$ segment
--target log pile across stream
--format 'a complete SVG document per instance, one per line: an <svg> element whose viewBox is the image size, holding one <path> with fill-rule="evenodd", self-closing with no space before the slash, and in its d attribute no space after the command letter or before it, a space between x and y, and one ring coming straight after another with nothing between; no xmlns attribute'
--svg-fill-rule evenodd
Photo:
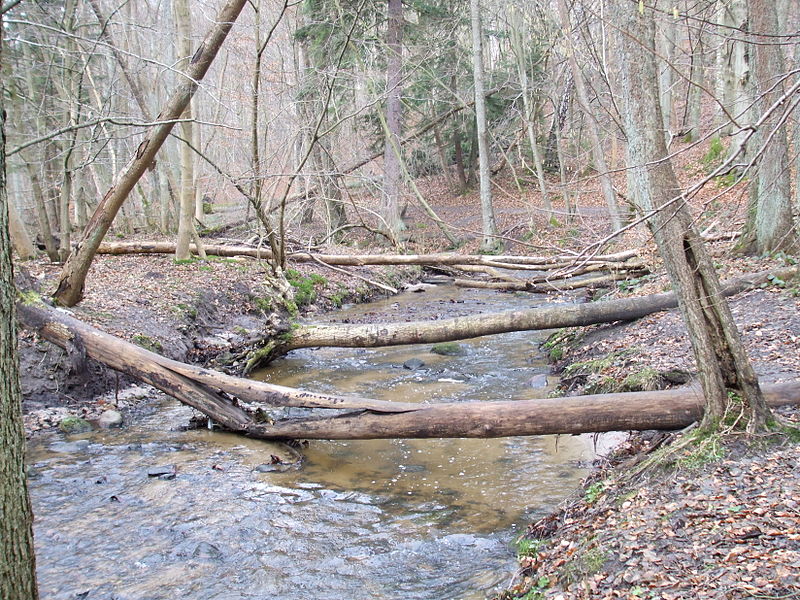
<svg viewBox="0 0 800 600"><path fill-rule="evenodd" d="M17 307L21 324L68 351L75 362L88 357L151 385L199 411L231 431L258 438L353 439L455 437L489 437L647 429L680 429L700 418L704 401L697 390L691 389L514 401L414 404L320 394L231 376L220 372L171 360L101 331L73 317L70 312L47 305L33 293L23 293ZM522 329L536 329L578 325L636 317L674 306L674 295L662 294L655 296L598 303L515 311L478 319L464 317L444 322L350 327L359 332L331 337L326 345L388 345L450 340ZM334 415L263 422L256 418L257 406L332 409ZM763 386L770 405L800 404L800 383ZM724 290L730 294L767 280L768 274L763 273L731 281ZM493 324L477 333L475 327L460 327L471 319ZM301 345L320 345L320 338L309 344L308 334ZM427 331L427 336L419 336L420 328ZM364 327L378 329L361 332Z"/></svg>

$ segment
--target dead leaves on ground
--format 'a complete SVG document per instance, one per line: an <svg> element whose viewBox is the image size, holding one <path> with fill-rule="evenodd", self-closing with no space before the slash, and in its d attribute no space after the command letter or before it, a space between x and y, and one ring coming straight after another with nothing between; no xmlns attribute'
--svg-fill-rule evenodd
<svg viewBox="0 0 800 600"><path fill-rule="evenodd" d="M589 504L590 494L563 513L531 527L529 536L544 534L553 536L534 556L522 558L522 566L527 569L529 583L545 580L553 587L540 590L540 598L636 598L683 599L800 598L800 446L793 445L708 464L703 472L683 470L641 485L628 493L603 480L604 491ZM586 490L596 489L597 482Z"/></svg>

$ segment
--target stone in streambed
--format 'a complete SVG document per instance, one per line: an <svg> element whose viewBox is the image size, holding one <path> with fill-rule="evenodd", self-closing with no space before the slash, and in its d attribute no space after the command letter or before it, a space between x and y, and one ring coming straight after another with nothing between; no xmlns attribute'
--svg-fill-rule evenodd
<svg viewBox="0 0 800 600"><path fill-rule="evenodd" d="M59 429L63 432L69 434L82 433L87 432L92 430L92 425L84 419L74 416L68 416L61 420L59 424Z"/></svg>
<svg viewBox="0 0 800 600"><path fill-rule="evenodd" d="M421 360L417 358L407 359L403 364L403 368L410 370L417 370L425 366L425 363Z"/></svg>
<svg viewBox="0 0 800 600"><path fill-rule="evenodd" d="M98 426L105 429L122 427L123 419L121 413L115 410L107 410L100 416L97 422Z"/></svg>
<svg viewBox="0 0 800 600"><path fill-rule="evenodd" d="M536 389L541 388L547 387L548 383L548 379L547 375L543 374L538 374L533 377L528 381L528 385L532 388Z"/></svg>
<svg viewBox="0 0 800 600"><path fill-rule="evenodd" d="M50 445L49 448L52 452L61 453L73 453L86 451L90 444L90 440L80 440L73 442L56 442Z"/></svg>
<svg viewBox="0 0 800 600"><path fill-rule="evenodd" d="M147 477L156 478L164 480L170 480L176 478L177 468L173 463L172 465L165 465L152 467L147 470Z"/></svg>
<svg viewBox="0 0 800 600"><path fill-rule="evenodd" d="M435 344L431 349L432 353L444 356L461 356L466 354L465 349L459 344L455 342L444 342Z"/></svg>
<svg viewBox="0 0 800 600"><path fill-rule="evenodd" d="M222 559L222 552L215 546L207 542L200 542L195 548L192 554L192 558L197 558L217 560Z"/></svg>

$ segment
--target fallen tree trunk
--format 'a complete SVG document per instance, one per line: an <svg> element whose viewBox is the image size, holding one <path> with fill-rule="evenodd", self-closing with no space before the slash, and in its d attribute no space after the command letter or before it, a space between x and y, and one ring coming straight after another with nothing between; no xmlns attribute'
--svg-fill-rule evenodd
<svg viewBox="0 0 800 600"><path fill-rule="evenodd" d="M607 265L611 268L636 256L636 251L626 251L617 253L586 258L565 255L555 256L521 256L509 255L499 256L477 255L463 255L448 253L418 255L412 254L338 255L297 252L289 254L288 258L297 262L323 262L327 264L343 266L406 265L439 266L478 265L498 268L536 270L548 270L573 266ZM115 255L134 254L172 254L175 250L175 242L104 242L98 249L98 253ZM267 248L255 248L247 246L213 245L204 245L204 249L207 254L225 257L245 256L263 259L272 259L272 252ZM190 252L196 252L195 245L190 245Z"/></svg>
<svg viewBox="0 0 800 600"><path fill-rule="evenodd" d="M317 393L235 377L213 370L169 359L99 330L77 319L65 310L52 307L46 304L34 294L26 293L17 305L19 319L22 325L37 332L49 341L79 356L86 356L147 383L211 416L235 430L242 429L235 424L246 420L240 409L218 408L223 404L232 404L218 393L224 392L245 402L261 403L273 406L288 407L398 411L416 409L418 405L357 398L349 398ZM198 394L197 398L188 402L184 399L192 394ZM218 412L223 409L222 417Z"/></svg>
<svg viewBox="0 0 800 600"><path fill-rule="evenodd" d="M215 371L170 360L101 331L76 319L66 311L51 307L27 294L18 305L18 315L23 325L74 354L94 359L153 386L200 411L229 430L260 439L366 439L389 438L491 437L645 429L678 429L700 419L703 403L699 390L691 389L534 400L429 404L424 405L332 396L233 377ZM284 406L357 410L346 414L332 417L281 420L264 423L258 422L251 413L238 405L238 401ZM800 383L763 386L768 402L773 406L800 403Z"/></svg>
<svg viewBox="0 0 800 600"><path fill-rule="evenodd" d="M489 314L482 314L435 321L423 321L403 323L354 325L346 324L324 324L302 325L292 331L289 340L271 341L260 353L258 362L251 361L247 368L251 369L291 350L307 347L373 347L442 342L519 331L544 330L636 319L652 313L676 307L677 299L673 292L581 304L563 304ZM746 275L724 282L723 293L727 297L777 278L787 280L797 274L797 267Z"/></svg>
<svg viewBox="0 0 800 600"><path fill-rule="evenodd" d="M696 388L653 392L640 392L517 401L450 403L424 405L414 412L378 414L361 413L330 418L286 420L267 425L254 425L247 433L260 438L350 439L408 438L483 438L513 436L643 430L677 430L690 425L701 418L704 404L701 391ZM761 386L769 406L800 404L800 383L792 383Z"/></svg>
<svg viewBox="0 0 800 600"><path fill-rule="evenodd" d="M540 282L536 280L494 281L488 281L456 278L452 279L455 286L467 288L491 289L505 291L521 291L537 293L561 292L590 287L601 287L617 281L623 281L634 275L641 275L643 271L637 270L628 271L622 270L607 274L581 278L559 278Z"/></svg>

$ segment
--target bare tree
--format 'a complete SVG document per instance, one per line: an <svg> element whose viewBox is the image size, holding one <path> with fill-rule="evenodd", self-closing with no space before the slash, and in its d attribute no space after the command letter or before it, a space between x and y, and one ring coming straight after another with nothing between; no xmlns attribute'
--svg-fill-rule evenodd
<svg viewBox="0 0 800 600"><path fill-rule="evenodd" d="M121 206L146 169L152 164L155 156L169 134L176 120L183 112L194 94L247 0L230 0L219 13L216 23L192 57L185 77L175 90L159 116L162 121L150 130L127 165L119 175L98 206L87 226L75 250L64 265L55 297L58 302L71 307L82 298L85 279L92 261L97 250Z"/></svg>
<svg viewBox="0 0 800 600"><path fill-rule="evenodd" d="M581 109L588 119L588 129L592 146L592 156L601 184L603 194L608 208L613 230L619 230L622 225L619 209L613 184L605 158L605 154L597 120L589 101L589 97L582 72L575 56L574 47L571 40L571 25L568 7L565 0L558 0L558 9L567 48L567 56Z"/></svg>
<svg viewBox="0 0 800 600"><path fill-rule="evenodd" d="M471 25L472 31L473 59L474 90L475 96L475 112L477 132L481 207L483 231L482 251L491 253L499 251L503 246L498 236L493 206L489 152L489 140L487 128L483 59L483 39L480 0L470 0Z"/></svg>

